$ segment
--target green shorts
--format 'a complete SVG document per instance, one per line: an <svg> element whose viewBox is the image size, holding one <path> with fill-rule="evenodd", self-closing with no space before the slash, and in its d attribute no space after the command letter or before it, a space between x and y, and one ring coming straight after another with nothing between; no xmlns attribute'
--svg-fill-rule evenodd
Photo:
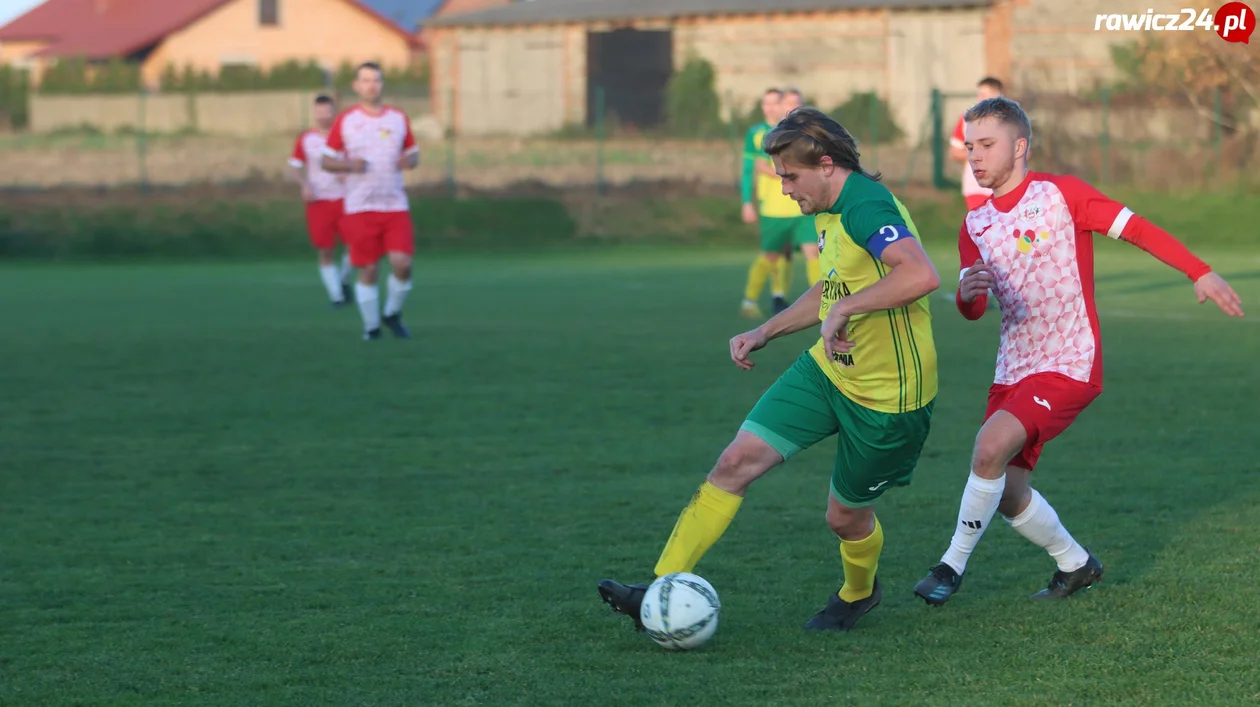
<svg viewBox="0 0 1260 707"><path fill-rule="evenodd" d="M831 481L831 493L844 505L852 508L873 505L888 487L908 485L929 432L934 400L919 409L903 413L888 413L872 410L854 402L837 389L807 350L765 393L749 414L741 429L759 437L787 459L832 435L839 433L837 455Z"/></svg>
<svg viewBox="0 0 1260 707"><path fill-rule="evenodd" d="M759 220L762 252L780 253L790 246L794 250L803 245L817 245L818 237L813 216L806 216L782 218L761 216Z"/></svg>

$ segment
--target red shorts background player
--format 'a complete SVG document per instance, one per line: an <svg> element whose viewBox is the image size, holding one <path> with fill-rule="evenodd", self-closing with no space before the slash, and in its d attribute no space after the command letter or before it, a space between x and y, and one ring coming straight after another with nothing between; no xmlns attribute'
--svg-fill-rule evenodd
<svg viewBox="0 0 1260 707"><path fill-rule="evenodd" d="M344 186L342 178L323 169L321 163L328 133L334 121L335 103L330 96L320 95L314 99L313 116L316 127L299 135L289 161L290 166L289 177L301 185L301 195L304 202L309 236L313 246L318 252L320 277L334 306L342 306L352 297L351 278L353 270L347 252L339 270L336 263L335 250L340 231L340 223L343 212Z"/></svg>
<svg viewBox="0 0 1260 707"><path fill-rule="evenodd" d="M345 174L346 194L342 231L349 247L351 263L361 271L355 293L364 324L364 339L378 339L382 323L398 338L409 338L410 334L402 322L402 308L410 288L412 256L414 252L414 233L402 172L418 166L419 152L407 116L400 110L382 104L383 79L380 66L370 62L357 67L352 87L361 102L336 118L331 128L322 163L326 170ZM391 272L387 282L387 298L383 313L378 308L377 263L384 256L388 256Z"/></svg>
<svg viewBox="0 0 1260 707"><path fill-rule="evenodd" d="M950 158L963 165L961 179L963 196L968 210L974 210L983 204L992 195L992 190L980 185L973 174L968 159L964 133L965 125L965 116L960 116L950 139ZM998 78L986 77L977 82L977 103L986 99L1003 95L1003 84Z"/></svg>
<svg viewBox="0 0 1260 707"><path fill-rule="evenodd" d="M1102 391L1102 349L1094 297L1092 232L1099 232L1135 245L1188 276L1201 303L1210 299L1229 316L1243 316L1240 299L1227 283L1172 236L1075 177L1028 172L1027 159L1031 126L1020 104L999 96L979 102L966 113L965 143L977 183L994 190L991 199L966 215L959 237L961 268L957 305L967 319L979 319L986 310L987 293L993 290L1001 306L1002 322L994 385L990 391L986 418L974 445L971 473L962 497L955 534L940 564L915 586L915 593L931 605L943 605L960 586L967 561L996 512L1000 512L1018 533L1045 549L1059 565L1047 587L1033 598L1063 598L1102 579L1103 564L1072 537L1047 501L1028 484L1044 444L1065 430Z"/></svg>

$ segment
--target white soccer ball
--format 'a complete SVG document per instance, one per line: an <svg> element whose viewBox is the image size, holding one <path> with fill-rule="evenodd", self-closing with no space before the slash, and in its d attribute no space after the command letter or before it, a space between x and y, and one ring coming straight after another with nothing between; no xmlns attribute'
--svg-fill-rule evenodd
<svg viewBox="0 0 1260 707"><path fill-rule="evenodd" d="M690 650L700 647L713 636L717 628L720 610L720 602L716 591L708 581L692 573L674 573L659 577L648 587L641 606L640 618L647 633L657 644L669 650Z"/></svg>

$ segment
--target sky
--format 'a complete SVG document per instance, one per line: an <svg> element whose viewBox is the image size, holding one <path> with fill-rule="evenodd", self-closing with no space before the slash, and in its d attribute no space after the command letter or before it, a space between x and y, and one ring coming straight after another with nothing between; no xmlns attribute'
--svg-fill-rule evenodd
<svg viewBox="0 0 1260 707"><path fill-rule="evenodd" d="M6 24L11 20L24 13L33 7L41 3L44 0L0 0L0 25Z"/></svg>

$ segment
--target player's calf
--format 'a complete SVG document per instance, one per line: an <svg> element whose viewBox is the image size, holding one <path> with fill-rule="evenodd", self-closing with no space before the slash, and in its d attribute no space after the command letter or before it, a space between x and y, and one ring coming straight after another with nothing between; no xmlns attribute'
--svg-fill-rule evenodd
<svg viewBox="0 0 1260 707"><path fill-rule="evenodd" d="M345 289L342 285L340 273L336 264L334 254L331 249L319 249L319 271L321 280L334 307L344 306L348 300Z"/></svg>
<svg viewBox="0 0 1260 707"><path fill-rule="evenodd" d="M411 338L409 331L402 323L402 312L407 296L411 289L411 257L408 253L396 252L389 252L391 271L386 283L386 302L383 312L382 322L391 332L395 337L405 339Z"/></svg>

